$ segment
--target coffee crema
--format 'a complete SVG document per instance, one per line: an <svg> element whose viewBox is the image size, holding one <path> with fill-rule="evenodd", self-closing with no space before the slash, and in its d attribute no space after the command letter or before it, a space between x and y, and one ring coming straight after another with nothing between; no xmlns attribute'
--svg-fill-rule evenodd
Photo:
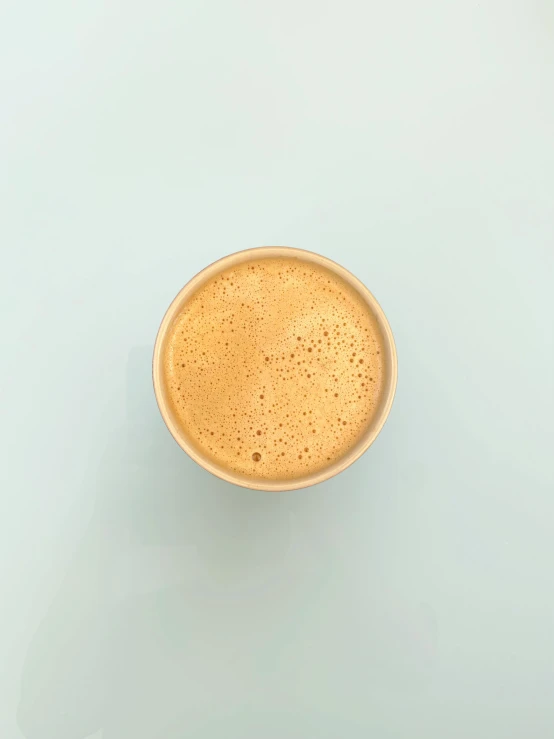
<svg viewBox="0 0 554 739"><path fill-rule="evenodd" d="M369 306L351 285L325 267L294 257L267 257L235 264L208 280L187 299L169 328L162 358L162 372L171 411L193 447L222 468L252 478L271 480L295 480L326 468L348 453L369 426L381 398L384 377L382 336Z"/></svg>

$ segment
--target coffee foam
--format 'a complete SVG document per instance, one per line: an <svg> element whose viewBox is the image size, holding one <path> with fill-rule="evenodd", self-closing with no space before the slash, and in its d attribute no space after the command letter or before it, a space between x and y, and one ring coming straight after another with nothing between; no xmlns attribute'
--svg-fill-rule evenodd
<svg viewBox="0 0 554 739"><path fill-rule="evenodd" d="M290 257L259 259L234 265L206 282L187 300L168 331L163 354L163 373L171 410L191 443L204 455L227 470L253 478L272 480L292 480L324 469L347 453L367 428L378 405L384 381L382 339L374 317L362 297L340 277L320 265Z"/></svg>

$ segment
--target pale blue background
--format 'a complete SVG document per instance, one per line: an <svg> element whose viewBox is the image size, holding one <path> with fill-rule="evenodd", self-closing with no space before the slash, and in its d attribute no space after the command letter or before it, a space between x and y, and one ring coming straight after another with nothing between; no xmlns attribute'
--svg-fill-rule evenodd
<svg viewBox="0 0 554 739"><path fill-rule="evenodd" d="M0 14L1 482L0 513L0 736L4 739L322 739L546 739L554 735L554 476L553 472L554 6L551 0L239 1L3 1ZM176 447L158 416L150 385L150 352L159 321L177 290L204 265L232 251L264 244L285 244L317 251L339 261L361 278L381 301L396 335L400 365L399 387L391 418L369 453L339 478L304 492L270 495L232 488L201 471Z"/></svg>

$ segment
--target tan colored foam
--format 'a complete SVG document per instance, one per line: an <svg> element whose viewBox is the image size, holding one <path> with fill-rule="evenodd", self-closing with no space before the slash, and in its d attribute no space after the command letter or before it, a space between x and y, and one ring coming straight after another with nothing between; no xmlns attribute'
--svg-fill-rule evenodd
<svg viewBox="0 0 554 739"><path fill-rule="evenodd" d="M249 477L273 480L291 480L325 468L347 453L367 427L378 404L383 382L383 353L380 333L367 305L351 286L322 266L292 258L267 258L238 264L210 279L187 301L170 328L165 346L163 372L172 411L192 443L215 463Z"/></svg>

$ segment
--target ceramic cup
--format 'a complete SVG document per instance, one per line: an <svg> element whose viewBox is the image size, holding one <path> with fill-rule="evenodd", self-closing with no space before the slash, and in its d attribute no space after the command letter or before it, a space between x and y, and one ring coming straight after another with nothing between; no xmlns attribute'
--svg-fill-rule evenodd
<svg viewBox="0 0 554 739"><path fill-rule="evenodd" d="M225 257L208 266L191 279L181 290L170 305L162 321L156 339L153 356L153 381L156 398L163 419L176 442L191 458L208 471L228 482L252 489L271 491L282 491L302 488L322 482L343 471L359 458L371 445L383 427L392 406L397 382L397 357L393 335L384 312L370 291L350 272L331 260L316 253L294 248L279 246L268 246L241 251ZM164 377L162 364L166 340L172 323L189 297L207 281L219 273L239 263L273 257L296 258L322 266L339 276L361 296L374 316L381 332L383 348L384 380L380 402L368 426L355 444L346 454L324 469L295 479L277 480L257 479L235 473L203 455L187 437L186 431L177 423L173 415L164 383Z"/></svg>

